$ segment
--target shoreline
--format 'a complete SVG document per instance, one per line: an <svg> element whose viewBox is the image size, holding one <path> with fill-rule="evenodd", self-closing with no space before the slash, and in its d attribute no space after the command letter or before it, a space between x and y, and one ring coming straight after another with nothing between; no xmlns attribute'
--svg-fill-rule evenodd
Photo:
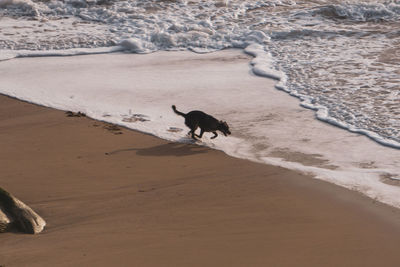
<svg viewBox="0 0 400 267"><path fill-rule="evenodd" d="M191 139L185 136L186 127L182 119L171 111L171 105L176 104L179 110L186 112L195 109L203 110L221 120L228 121L233 133L229 138L217 138L211 141L207 134L201 141L205 145L233 156L313 174L318 178L365 194L372 198L396 207L400 207L400 187L384 182L400 175L400 151L380 145L365 136L349 132L316 119L315 112L299 106L298 99L276 89L276 81L254 75L249 64L251 57L236 48L207 54L196 54L188 51L162 52L143 55L118 53L84 56L33 58L14 59L0 64L0 80L2 93L42 105L59 109L86 113L89 117L148 133L163 139L186 143L192 143Z"/></svg>
<svg viewBox="0 0 400 267"><path fill-rule="evenodd" d="M108 266L112 264L122 266L134 265L141 266L258 266L262 265L297 266L345 265L360 266L395 265L400 259L396 246L400 238L400 212L396 209L376 202L355 192L282 168L230 157L220 151L188 144L173 143L151 136L122 128L116 132L105 123L82 117L67 117L65 112L35 105L0 95L0 143L2 147L0 158L4 164L1 185L37 211L49 223L43 233L34 236L9 233L0 235L1 245L0 264L7 266L52 266L89 265ZM119 152L106 155L114 150Z"/></svg>

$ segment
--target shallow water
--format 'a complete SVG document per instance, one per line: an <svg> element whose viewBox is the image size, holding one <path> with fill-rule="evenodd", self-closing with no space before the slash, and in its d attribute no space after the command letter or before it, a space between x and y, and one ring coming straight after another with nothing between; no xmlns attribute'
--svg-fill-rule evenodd
<svg viewBox="0 0 400 267"><path fill-rule="evenodd" d="M159 50L175 50L188 49L198 52L208 52L229 47L244 48L253 43L260 44L265 53L272 55L268 67L280 71L273 77L282 79L280 87L303 101L303 106L317 110L318 118L347 129L365 134L382 144L400 148L400 121L399 70L398 66L400 39L400 5L398 1L230 1L88 1L82 0L60 1L0 0L1 23L0 38L0 48L14 51L2 52L0 59L32 54L32 52L19 50L62 50L76 48L114 47L118 45L123 49L138 53L146 53Z"/></svg>

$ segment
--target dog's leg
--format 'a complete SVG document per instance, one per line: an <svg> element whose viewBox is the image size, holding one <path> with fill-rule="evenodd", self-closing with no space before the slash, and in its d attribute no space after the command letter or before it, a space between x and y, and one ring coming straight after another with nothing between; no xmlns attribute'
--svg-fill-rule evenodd
<svg viewBox="0 0 400 267"><path fill-rule="evenodd" d="M197 140L196 136L195 131L197 128L192 128L190 132L189 133L194 140Z"/></svg>
<svg viewBox="0 0 400 267"><path fill-rule="evenodd" d="M214 136L212 137L211 138L211 139L215 139L218 135L217 132L213 132Z"/></svg>
<svg viewBox="0 0 400 267"><path fill-rule="evenodd" d="M196 135L197 137L202 138L202 137L204 133L203 129L201 129L200 135Z"/></svg>
<svg viewBox="0 0 400 267"><path fill-rule="evenodd" d="M196 137L195 133L193 132L195 131L192 131L191 136L194 140L198 140Z"/></svg>
<svg viewBox="0 0 400 267"><path fill-rule="evenodd" d="M194 134L195 136L195 132L196 128L194 129L190 128L192 129L188 131L187 135L188 135L192 137L193 137Z"/></svg>

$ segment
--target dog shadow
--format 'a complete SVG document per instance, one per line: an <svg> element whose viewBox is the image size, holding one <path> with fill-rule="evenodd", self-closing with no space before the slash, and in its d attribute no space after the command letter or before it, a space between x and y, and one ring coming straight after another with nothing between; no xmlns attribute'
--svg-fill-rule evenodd
<svg viewBox="0 0 400 267"><path fill-rule="evenodd" d="M105 153L107 155L113 155L121 153L131 152L135 151L137 155L142 156L174 156L179 157L205 153L209 150L205 147L195 145L195 142L187 142L183 143L170 143L144 148L135 148L121 149Z"/></svg>

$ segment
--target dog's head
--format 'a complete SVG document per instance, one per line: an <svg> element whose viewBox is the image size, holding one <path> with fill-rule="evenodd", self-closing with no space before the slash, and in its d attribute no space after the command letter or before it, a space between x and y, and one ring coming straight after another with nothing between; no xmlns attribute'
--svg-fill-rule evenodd
<svg viewBox="0 0 400 267"><path fill-rule="evenodd" d="M228 124L224 121L220 121L219 123L219 127L218 130L220 131L226 136L231 134L231 132L230 132Z"/></svg>

